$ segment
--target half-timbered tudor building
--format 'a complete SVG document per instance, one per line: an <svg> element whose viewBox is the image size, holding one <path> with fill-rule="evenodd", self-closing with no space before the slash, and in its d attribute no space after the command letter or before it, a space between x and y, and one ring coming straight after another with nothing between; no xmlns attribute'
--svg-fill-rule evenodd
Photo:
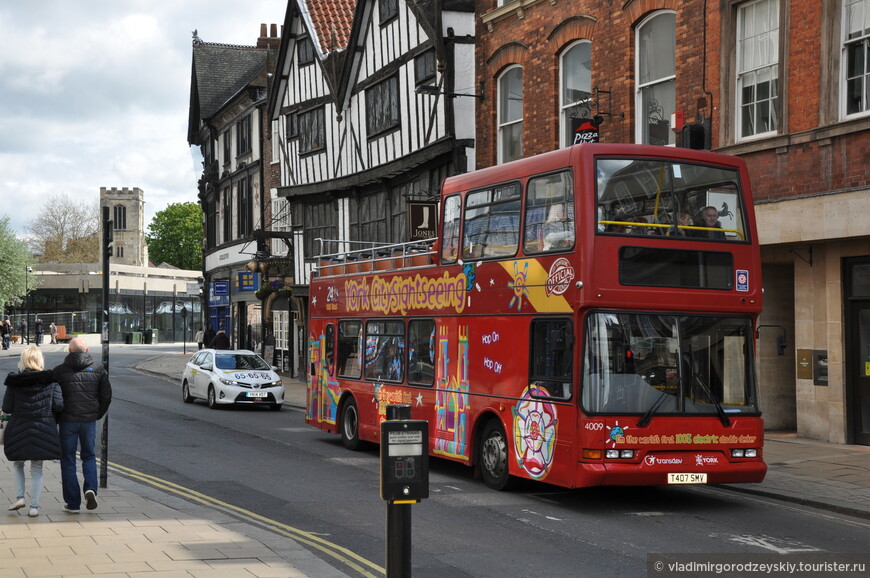
<svg viewBox="0 0 870 578"><path fill-rule="evenodd" d="M308 282L312 273L316 239L376 242L402 242L410 240L407 211L410 202L435 202L443 178L474 167L474 107L475 103L473 13L472 0L429 0L417 2L394 0L291 0L286 13L276 71L270 94L270 113L281 182L276 194L288 201L293 236L294 282L291 308L295 321L295 350L300 359L304 354Z"/></svg>
<svg viewBox="0 0 870 578"><path fill-rule="evenodd" d="M188 132L188 143L199 147L203 157L203 172L199 182L199 200L203 208L205 229L203 274L205 291L206 321L216 330L225 328L234 346L259 350L262 342L261 301L255 296L261 276L245 267L256 257L258 246L254 232L263 228L266 217L268 197L264 200L262 153L263 135L262 127L266 112L268 74L276 53L277 37L267 38L264 25L257 46L241 46L204 42L194 32Z"/></svg>

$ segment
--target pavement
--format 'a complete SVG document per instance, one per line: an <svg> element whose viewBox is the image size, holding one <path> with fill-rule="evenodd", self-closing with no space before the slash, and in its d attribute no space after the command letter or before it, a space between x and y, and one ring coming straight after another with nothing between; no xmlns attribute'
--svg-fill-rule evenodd
<svg viewBox="0 0 870 578"><path fill-rule="evenodd" d="M185 500L167 492L118 475L113 477L109 488L99 489L99 508L74 515L63 512L59 463L44 462L45 481L39 517L29 518L27 508L7 513L1 505L13 503L15 494L11 464L4 460L0 466L0 576L158 576L162 577L189 576L335 577L346 576L293 539L233 517L218 508ZM870 519L870 446L840 445L799 438L793 433L765 432L764 457L769 469L763 484L729 484L718 487ZM138 370L177 380L193 349L183 354L180 346L178 353L161 353L136 364ZM285 405L304 408L305 383L285 375ZM17 356L20 346L0 352L1 357ZM45 345L46 349L62 350L64 345ZM148 347L116 345L110 347Z"/></svg>

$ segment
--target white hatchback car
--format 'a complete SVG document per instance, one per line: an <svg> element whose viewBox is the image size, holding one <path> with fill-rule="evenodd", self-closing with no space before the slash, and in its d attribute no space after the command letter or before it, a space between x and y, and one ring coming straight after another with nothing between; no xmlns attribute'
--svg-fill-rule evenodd
<svg viewBox="0 0 870 578"><path fill-rule="evenodd" d="M223 350L203 349L194 354L185 366L182 378L182 395L184 403L190 403L197 399L205 399L211 409L220 405L239 404L267 405L273 410L280 410L284 401L284 388L281 378L271 366L259 355L250 350Z"/></svg>

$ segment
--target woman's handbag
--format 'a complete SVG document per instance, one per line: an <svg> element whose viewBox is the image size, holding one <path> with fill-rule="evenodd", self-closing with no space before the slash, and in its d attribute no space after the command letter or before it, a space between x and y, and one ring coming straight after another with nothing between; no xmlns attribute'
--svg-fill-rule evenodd
<svg viewBox="0 0 870 578"><path fill-rule="evenodd" d="M4 413L0 412L0 445L3 445L5 436L5 431L8 424L8 420L10 416Z"/></svg>

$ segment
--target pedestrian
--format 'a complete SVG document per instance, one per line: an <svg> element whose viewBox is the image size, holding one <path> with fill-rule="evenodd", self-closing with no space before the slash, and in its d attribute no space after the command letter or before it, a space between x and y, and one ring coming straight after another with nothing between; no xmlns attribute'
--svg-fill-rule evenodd
<svg viewBox="0 0 870 578"><path fill-rule="evenodd" d="M39 516L39 500L43 486L43 461L61 458L61 450L55 414L63 410L64 405L60 386L56 383L52 371L44 369L44 358L40 349L31 345L22 351L18 364L19 372L10 372L5 381L6 389L2 404L2 412L10 415L4 438L4 452L7 459L12 462L17 489L16 500L9 508L10 512L26 507L24 461L31 461L31 494L29 517Z"/></svg>
<svg viewBox="0 0 870 578"><path fill-rule="evenodd" d="M39 346L42 344L44 333L43 322L40 318L36 318L34 327L35 329L35 337L36 345Z"/></svg>
<svg viewBox="0 0 870 578"><path fill-rule="evenodd" d="M220 328L208 345L209 348L214 349L226 350L231 349L231 344L229 338L223 328Z"/></svg>
<svg viewBox="0 0 870 578"><path fill-rule="evenodd" d="M10 320L7 318L5 321L6 332L5 341L7 351L11 347L10 342L14 333L14 329L12 325Z"/></svg>
<svg viewBox="0 0 870 578"><path fill-rule="evenodd" d="M81 505L83 488L87 510L94 510L97 506L97 473L94 447L96 432L96 422L106 414L112 399L112 393L108 375L102 365L94 364L85 338L75 337L69 343L69 352L62 364L54 368L55 376L61 387L64 398L64 409L58 418L61 448L61 469L64 504L64 511L73 514L79 513ZM80 487L76 470L76 452L78 448L80 454L84 484Z"/></svg>
<svg viewBox="0 0 870 578"><path fill-rule="evenodd" d="M199 350L203 349L204 339L204 331L201 329L195 333L195 338L194 338L198 346Z"/></svg>
<svg viewBox="0 0 870 578"><path fill-rule="evenodd" d="M19 328L21 335L21 343L24 344L26 340L27 344L29 344L28 328L28 324L26 319L22 319L19 324Z"/></svg>
<svg viewBox="0 0 870 578"><path fill-rule="evenodd" d="M57 339L58 329L54 321L52 321L49 326L50 340L50 344L57 344Z"/></svg>
<svg viewBox="0 0 870 578"><path fill-rule="evenodd" d="M9 350L9 339L7 323L4 319L0 323L0 343L2 343L2 350Z"/></svg>
<svg viewBox="0 0 870 578"><path fill-rule="evenodd" d="M215 332L212 326L208 324L205 329L203 338L203 342L206 347L210 347L211 342L215 336Z"/></svg>

